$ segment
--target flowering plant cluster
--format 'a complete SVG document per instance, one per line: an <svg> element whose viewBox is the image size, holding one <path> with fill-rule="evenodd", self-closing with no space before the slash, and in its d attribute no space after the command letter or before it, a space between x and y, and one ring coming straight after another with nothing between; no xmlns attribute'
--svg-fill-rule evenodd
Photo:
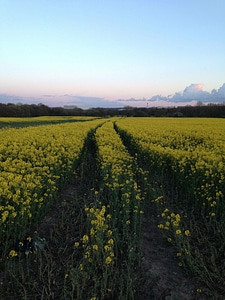
<svg viewBox="0 0 225 300"><path fill-rule="evenodd" d="M31 225L36 223L45 214L55 197L60 187L66 183L74 167L78 162L83 145L88 132L99 124L101 121L91 121L89 122L79 122L67 124L33 126L22 128L5 128L0 130L0 137L1 141L0 150L0 240L5 242L1 244L1 252L8 251L9 246L15 244L17 240L22 239Z"/></svg>
<svg viewBox="0 0 225 300"><path fill-rule="evenodd" d="M70 122L62 117L57 117L60 124L36 126L41 122L45 124L57 120L50 118L26 121L29 127L17 128L4 128L0 130L0 239L1 253L6 259L0 260L1 263L16 263L26 256L27 262L32 259L34 253L39 252L34 249L44 249L45 241L37 242L30 236L25 237L30 227L36 224L46 213L54 201L58 192L68 181L75 170L79 175L83 185L84 192L69 203L62 203L62 217L65 227L60 224L59 229L70 228L65 234L67 243L61 247L59 253L69 252L61 266L64 279L63 297L82 299L134 299L135 274L140 265L141 251L141 230L143 210L147 212L146 219L156 214L159 229L176 249L176 256L179 266L187 267L212 288L217 285L224 286L225 244L225 207L224 203L225 181L224 155L225 125L223 120L205 119L141 118L113 118L90 120L86 122ZM64 206L73 208L69 219L63 210ZM11 246L20 240L18 248ZM26 294L26 284L21 286ZM49 280L53 272L49 269ZM16 124L19 120L10 120Z"/></svg>
<svg viewBox="0 0 225 300"><path fill-rule="evenodd" d="M149 172L150 181L154 178L160 183L157 196L152 195L153 202L158 206L159 227L166 235L169 241L174 243L182 255L178 255L181 266L185 263L191 270L209 284L217 282L224 282L224 275L222 276L222 267L218 262L225 261L224 257L220 251L224 251L225 237L224 225L225 213L224 197L225 193L225 167L224 163L225 151L224 143L225 139L225 124L223 119L198 119L150 118L126 118L115 121L118 131L128 148L136 152ZM210 267L213 253L214 272Z"/></svg>
<svg viewBox="0 0 225 300"><path fill-rule="evenodd" d="M80 241L75 241L74 247L81 250L83 254L82 263L79 264L76 270L73 270L72 277L75 283L81 279L83 287L86 281L86 289L91 291L90 298L100 296L98 291L103 289L108 297L112 297L112 293L119 282L114 282L113 278L121 278L121 274L131 274L138 265L138 256L140 253L140 233L141 217L143 212L141 209L142 196L134 175L134 171L135 163L123 144L119 136L116 132L114 128L113 122L109 121L98 127L94 135L97 148L97 160L100 172L101 179L98 191L93 190L94 200L90 205L85 207L85 211L87 216L87 231ZM120 282L121 289L120 295L127 295L128 298L133 297L133 289L132 285L133 279L132 275L131 278L125 282ZM77 297L84 296L79 294Z"/></svg>

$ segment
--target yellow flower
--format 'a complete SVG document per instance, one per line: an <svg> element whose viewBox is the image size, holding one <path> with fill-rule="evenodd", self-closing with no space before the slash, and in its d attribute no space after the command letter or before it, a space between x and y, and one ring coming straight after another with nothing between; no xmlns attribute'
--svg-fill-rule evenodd
<svg viewBox="0 0 225 300"><path fill-rule="evenodd" d="M112 234L112 230L108 230L108 235L111 236Z"/></svg>
<svg viewBox="0 0 225 300"><path fill-rule="evenodd" d="M178 227L179 226L179 222L175 221L173 221L173 225L174 227Z"/></svg>
<svg viewBox="0 0 225 300"><path fill-rule="evenodd" d="M105 260L106 265L107 264L110 264L112 261L112 259L109 255Z"/></svg>
<svg viewBox="0 0 225 300"><path fill-rule="evenodd" d="M89 239L88 235L84 235L83 238L83 242L86 243L87 243Z"/></svg>
<svg viewBox="0 0 225 300"><path fill-rule="evenodd" d="M79 246L79 242L75 242L74 245L75 248L78 248Z"/></svg>
<svg viewBox="0 0 225 300"><path fill-rule="evenodd" d="M14 218L17 216L17 212L13 212L12 215L13 219Z"/></svg>
<svg viewBox="0 0 225 300"><path fill-rule="evenodd" d="M93 250L98 251L98 246L99 245L95 244L92 246Z"/></svg>
<svg viewBox="0 0 225 300"><path fill-rule="evenodd" d="M2 214L2 222L3 224L6 220L9 214L9 212L8 211L4 211Z"/></svg>
<svg viewBox="0 0 225 300"><path fill-rule="evenodd" d="M181 230L179 229L177 230L176 231L176 235L180 235L181 234Z"/></svg>
<svg viewBox="0 0 225 300"><path fill-rule="evenodd" d="M163 224L159 224L158 227L159 229L163 229L164 227L164 225Z"/></svg>
<svg viewBox="0 0 225 300"><path fill-rule="evenodd" d="M87 259L91 258L90 257L90 253L91 252L87 251L84 253L84 257Z"/></svg>
<svg viewBox="0 0 225 300"><path fill-rule="evenodd" d="M105 245L104 248L105 251L110 251L111 249L111 247L107 245Z"/></svg>
<svg viewBox="0 0 225 300"><path fill-rule="evenodd" d="M190 231L189 230L185 230L185 232L184 232L186 236L190 236Z"/></svg>
<svg viewBox="0 0 225 300"><path fill-rule="evenodd" d="M111 245L115 244L114 243L113 239L109 239L111 240L108 240L108 244Z"/></svg>
<svg viewBox="0 0 225 300"><path fill-rule="evenodd" d="M92 227L90 230L90 235L93 236L95 235L95 231Z"/></svg>
<svg viewBox="0 0 225 300"><path fill-rule="evenodd" d="M11 250L9 254L9 257L14 257L18 256L17 252L15 250Z"/></svg>
<svg viewBox="0 0 225 300"><path fill-rule="evenodd" d="M177 222L181 221L180 220L180 215L178 214L177 213L175 217Z"/></svg>

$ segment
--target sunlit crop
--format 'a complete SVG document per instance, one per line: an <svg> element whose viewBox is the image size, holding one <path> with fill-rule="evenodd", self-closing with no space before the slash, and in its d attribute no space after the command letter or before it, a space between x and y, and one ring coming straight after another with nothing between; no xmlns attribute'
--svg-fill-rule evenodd
<svg viewBox="0 0 225 300"><path fill-rule="evenodd" d="M95 133L95 138L97 149L97 158L101 179L99 191L94 190L92 195L96 198L90 206L84 208L87 216L87 226L88 230L81 240L74 243L75 248L82 248L83 258L82 263L72 272L71 276L75 282L81 279L86 290L92 291L90 297L94 295L104 286L109 296L113 290L112 285L116 286L118 283L113 281L114 274L119 267L121 272L130 273L137 265L138 261L137 257L140 252L139 245L141 217L142 213L141 206L142 197L135 178L134 172L135 161L133 161L122 141L114 129L113 122L106 122L102 126L98 127ZM133 294L132 288L127 282L120 293L126 293L128 296ZM77 291L77 298L81 298L84 296ZM126 260L126 265L124 265L124 260Z"/></svg>
<svg viewBox="0 0 225 300"><path fill-rule="evenodd" d="M197 211L207 217L217 217L218 220L225 215L225 205L223 204L225 180L225 173L224 160L225 150L224 146L225 136L225 124L224 120L204 119L152 119L142 118L137 121L133 119L123 119L118 122L118 126L132 136L132 140L136 147L148 160L149 168L161 174L169 175L175 181L177 185L182 186L185 192L189 194L190 202L185 204L194 206Z"/></svg>
<svg viewBox="0 0 225 300"><path fill-rule="evenodd" d="M99 121L88 122L43 126L22 128L18 129L13 128L0 130L0 137L1 141L0 150L0 239L5 241L1 251L7 243L9 238L11 243L23 236L30 225L38 221L48 209L61 186L66 182L79 158L87 133L99 123Z"/></svg>
<svg viewBox="0 0 225 300"><path fill-rule="evenodd" d="M127 118L118 120L116 124L119 133L128 147L139 156L140 161L145 164L145 168L149 171L151 180L155 177L157 188L161 187L163 195L159 195L151 201L157 205L159 222L158 227L167 236L167 240L175 245L182 254L179 258L179 266L187 265L211 287L212 282L225 282L220 276L222 269L221 264L216 262L224 262L224 258L220 251L224 251L224 244L225 236L224 232L225 208L224 196L225 192L225 168L224 164L225 150L225 119L219 119L151 118ZM213 272L210 257L213 251ZM215 242L211 241L213 235ZM221 250L217 251L218 246Z"/></svg>
<svg viewBox="0 0 225 300"><path fill-rule="evenodd" d="M65 186L72 178L75 182L73 191L74 199L62 200L57 208L60 217L58 229L62 231L66 242L52 252L60 254L60 286L62 299L135 299L135 276L138 271L142 272L143 252L142 237L143 229L150 235L146 224L154 225L157 232L165 236L165 243L174 248L174 256L179 267L188 269L211 289L224 289L225 239L225 206L224 202L225 188L225 121L221 119L149 118L109 118L94 120L83 118L46 117L22 121L22 119L10 119L9 123L22 128L4 128L0 130L0 242L2 258L0 263L14 266L14 271L18 269L16 263L26 257L26 267L30 258L36 264L39 255L45 258L40 263L44 275L38 271L39 277L43 288L39 295L47 295L51 287L56 292L55 280L51 277L56 265L46 248L50 248L53 237L57 240L58 233L51 229L47 240L40 236L39 253L33 245L34 241L28 230L41 221ZM29 287L25 273L18 278L14 279L25 297ZM45 285L46 272L48 268L49 272ZM34 277L38 274L30 272ZM67 253L66 259L61 258ZM143 214L145 222L143 227Z"/></svg>

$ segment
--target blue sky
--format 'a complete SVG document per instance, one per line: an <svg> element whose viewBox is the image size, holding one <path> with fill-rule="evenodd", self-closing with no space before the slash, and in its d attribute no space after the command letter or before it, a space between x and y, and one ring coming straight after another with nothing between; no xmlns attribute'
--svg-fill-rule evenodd
<svg viewBox="0 0 225 300"><path fill-rule="evenodd" d="M203 84L203 90L210 92L214 88L219 89L225 81L225 40L224 36L225 22L225 0L191 0L187 1L173 0L112 0L103 1L97 0L63 0L0 0L0 94L10 99L17 98L22 101L41 102L50 105L76 104L94 106L118 99L141 98L150 98L156 94L167 95L182 91L191 84Z"/></svg>

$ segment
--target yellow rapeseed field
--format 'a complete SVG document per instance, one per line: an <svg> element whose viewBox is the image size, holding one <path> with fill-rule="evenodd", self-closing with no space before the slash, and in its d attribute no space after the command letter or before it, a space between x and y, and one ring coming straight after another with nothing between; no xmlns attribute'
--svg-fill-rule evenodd
<svg viewBox="0 0 225 300"><path fill-rule="evenodd" d="M47 210L61 185L63 185L72 172L74 165L78 159L86 137L88 132L97 126L101 121L78 122L66 124L39 126L35 126L17 129L16 128L0 129L0 136L1 141L0 148L0 239L4 241L3 250L9 238L11 242L23 236L31 224L36 222Z"/></svg>
<svg viewBox="0 0 225 300"><path fill-rule="evenodd" d="M217 220L224 219L225 209L224 199L225 185L225 168L224 164L225 158L225 119L188 119L184 118L180 119L164 118L128 118L119 120L117 124L119 128L132 136L132 140L136 147L145 157L148 162L150 171L160 173L170 177L170 179L183 189L184 194L188 192L190 201L186 204L191 206L206 217L217 218Z"/></svg>
<svg viewBox="0 0 225 300"><path fill-rule="evenodd" d="M225 119L183 118L107 118L93 120L74 118L55 117L44 117L35 119L27 120L26 127L20 128L1 128L0 133L0 237L1 254L5 257L2 261L8 263L21 259L21 255L13 246L18 240L33 239L25 236L30 227L42 219L56 198L59 191L69 180L73 172L77 169L85 191L88 180L88 189L82 198L74 199L74 206L78 209L77 216L81 217L80 231L74 236L69 236L70 231L66 232L69 238L69 244L64 246L69 255L63 264L63 286L61 294L78 299L98 299L103 294L107 298L135 299L134 279L133 275L140 266L142 253L141 240L142 217L145 212L145 219L156 214L158 230L164 234L168 243L172 243L176 250L175 255L178 266L188 268L212 289L224 290L225 204L224 200L225 188ZM8 124L21 124L21 119L11 119ZM73 210L71 212L69 223L74 225ZM27 292L24 282L19 289ZM45 125L52 122L58 124Z"/></svg>

